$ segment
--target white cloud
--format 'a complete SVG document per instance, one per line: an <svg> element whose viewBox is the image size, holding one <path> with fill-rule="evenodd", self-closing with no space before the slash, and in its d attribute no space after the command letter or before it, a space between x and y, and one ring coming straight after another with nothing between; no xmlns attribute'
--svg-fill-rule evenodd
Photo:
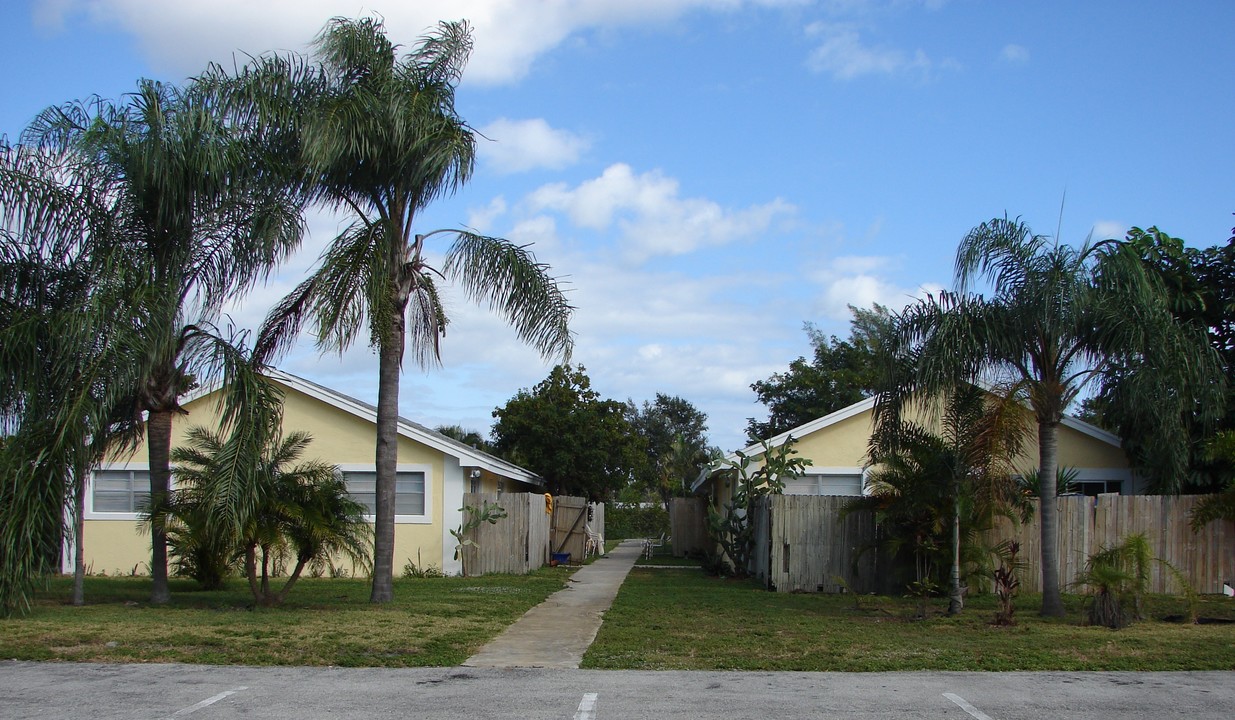
<svg viewBox="0 0 1235 720"><path fill-rule="evenodd" d="M1005 61L1011 64L1022 65L1028 63L1030 56L1028 49L1018 44L1008 44L1003 47L1000 54L1001 58Z"/></svg>
<svg viewBox="0 0 1235 720"><path fill-rule="evenodd" d="M505 214L508 208L504 197L498 195L483 207L469 209L467 226L481 232L487 232L496 220Z"/></svg>
<svg viewBox="0 0 1235 720"><path fill-rule="evenodd" d="M822 38L819 45L807 57L807 67L816 72L827 73L839 80L849 80L868 75L890 75L908 71L929 71L933 64L923 51L918 50L910 55L897 48L871 45L864 43L857 28L851 24L815 22L806 27L807 36Z"/></svg>
<svg viewBox="0 0 1235 720"><path fill-rule="evenodd" d="M1130 226L1128 224L1109 220L1102 220L1094 223L1091 235L1093 241L1098 241L1108 239L1124 239Z"/></svg>
<svg viewBox="0 0 1235 720"><path fill-rule="evenodd" d="M369 5L341 0L137 0L55 0L49 7L37 9L40 24L53 28L71 13L83 13L99 24L118 27L134 35L153 66L161 73L196 74L210 61L230 62L234 54L259 54L273 50L303 50L330 17L381 13L391 38L404 46L412 45L440 20L468 19L474 30L475 50L466 74L467 81L488 84L511 84L526 75L538 57L562 44L566 39L589 30L623 26L654 27L678 18L692 10L730 11L747 4L770 6L802 4L797 0L586 0L529 4L524 0L420 0Z"/></svg>
<svg viewBox="0 0 1235 720"><path fill-rule="evenodd" d="M937 294L944 287L934 283L925 284L914 289L905 288L890 278L896 264L893 258L874 256L844 256L831 259L825 264L824 268L810 275L809 279L819 286L815 307L818 313L829 320L848 321L852 316L849 307L868 308L876 303L897 311L929 293Z"/></svg>
<svg viewBox="0 0 1235 720"><path fill-rule="evenodd" d="M704 198L681 198L678 181L658 171L636 174L629 165L618 163L606 168L600 177L586 181L573 188L561 183L543 186L528 196L529 206L536 210L553 210L565 213L575 225L585 229L603 231L617 224L621 230L624 254L635 260L643 260L651 256L685 254L706 246L725 244L739 238L752 237L794 214L795 207L781 199L740 209L730 209Z"/></svg>
<svg viewBox="0 0 1235 720"><path fill-rule="evenodd" d="M483 137L478 138L477 151L481 159L487 161L499 173L516 173L537 168L562 169L576 163L582 153L590 147L590 141L569 131L551 128L544 119L513 120L501 118L478 129Z"/></svg>

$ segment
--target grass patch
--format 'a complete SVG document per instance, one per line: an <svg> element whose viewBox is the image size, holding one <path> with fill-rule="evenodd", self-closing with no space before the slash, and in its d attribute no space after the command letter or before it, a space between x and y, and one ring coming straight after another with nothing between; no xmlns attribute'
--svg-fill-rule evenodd
<svg viewBox="0 0 1235 720"><path fill-rule="evenodd" d="M970 598L964 613L956 617L945 617L946 600L936 600L929 620L915 620L915 599L844 595L769 593L753 582L716 579L693 571L633 568L582 664L586 668L634 669L848 671L1229 670L1235 669L1235 624L1189 625L1159 619L1186 613L1183 599L1156 595L1147 602L1149 619L1119 631L1080 626L1082 597L1065 595L1068 616L1060 620L1037 617L1038 596L1027 595L1018 599L1017 625L1006 629L991 626L996 603L992 595ZM1235 621L1235 602L1219 596L1206 596L1199 609L1200 616Z"/></svg>
<svg viewBox="0 0 1235 720"><path fill-rule="evenodd" d="M0 658L100 662L176 662L218 664L416 667L457 665L529 609L563 586L571 571L546 568L526 576L495 575L476 578L395 579L395 601L378 607L368 602L370 585L367 579L301 579L282 608L254 608L246 586L234 579L225 591L198 592L192 582L172 580L172 601L164 607L148 604L149 578L87 577L85 607L67 605L72 579L56 578L37 598L30 614L0 620Z"/></svg>

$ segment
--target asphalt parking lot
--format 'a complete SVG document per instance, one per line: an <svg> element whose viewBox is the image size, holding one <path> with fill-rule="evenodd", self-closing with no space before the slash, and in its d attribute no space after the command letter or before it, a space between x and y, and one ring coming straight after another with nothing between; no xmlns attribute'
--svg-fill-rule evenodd
<svg viewBox="0 0 1235 720"><path fill-rule="evenodd" d="M0 661L0 718L35 718L245 720L340 718L534 719L859 718L1015 720L1034 718L1117 718L1125 720L1174 717L1227 719L1235 715L1235 672L1128 673L786 673L674 672L461 668L396 669L77 664Z"/></svg>

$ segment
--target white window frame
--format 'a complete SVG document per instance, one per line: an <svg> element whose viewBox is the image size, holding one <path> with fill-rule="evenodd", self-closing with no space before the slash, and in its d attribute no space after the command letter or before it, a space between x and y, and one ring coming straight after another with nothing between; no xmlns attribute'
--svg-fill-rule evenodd
<svg viewBox="0 0 1235 720"><path fill-rule="evenodd" d="M424 514L417 515L401 514L395 514L395 524L432 524L433 520L432 490L433 484L432 466L425 464L397 464L395 473L422 473L424 477ZM376 472L375 464L340 464L335 467L340 473L355 472L363 472L372 473ZM375 522L375 516L367 514L363 516L367 522Z"/></svg>
<svg viewBox="0 0 1235 720"><path fill-rule="evenodd" d="M800 477L809 478L813 481L816 494L823 489L821 481L825 478L842 476L847 477L859 477L858 495L822 495L837 497L857 497L865 495L868 468L860 467L849 467L827 466L818 467L808 466L802 473Z"/></svg>
<svg viewBox="0 0 1235 720"><path fill-rule="evenodd" d="M141 462L102 463L91 472L87 489L85 501L84 520L106 520L137 521L142 518L139 512L97 511L94 508L94 498L96 479L96 473L102 471L138 471L147 473L147 494L149 486L148 482L149 464Z"/></svg>

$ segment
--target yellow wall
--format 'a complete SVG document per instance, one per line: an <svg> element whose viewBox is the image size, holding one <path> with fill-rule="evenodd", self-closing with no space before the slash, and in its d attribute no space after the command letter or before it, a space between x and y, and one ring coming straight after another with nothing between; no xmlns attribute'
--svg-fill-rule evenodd
<svg viewBox="0 0 1235 720"><path fill-rule="evenodd" d="M375 453L375 429L374 424L296 390L282 385L285 395L283 431L301 430L309 432L313 438L304 459L317 458L333 464L373 466ZM423 465L429 468L427 511L431 523L396 523L394 571L399 574L407 561L442 567L453 553L453 546L444 550L443 536L446 456L440 451L400 435L398 450L399 465ZM136 565L140 574L147 574L150 557L149 535L138 533L136 520L127 519L91 519L85 521L85 558L87 566L98 572L130 574ZM173 446L184 444L188 429L194 426L217 427L219 409L212 394L185 404L188 415L177 416L173 422ZM144 441L133 453L109 458L112 462L146 464L148 455ZM486 491L497 491L497 476L487 472L482 479ZM506 479L506 491L522 491L522 484Z"/></svg>
<svg viewBox="0 0 1235 720"><path fill-rule="evenodd" d="M88 572L95 574L118 575L148 575L151 552L149 534L140 532L136 520L84 520L85 551L85 566Z"/></svg>
<svg viewBox="0 0 1235 720"><path fill-rule="evenodd" d="M867 461L866 453L873 426L873 410L867 410L795 439L796 456L812 461L807 471L829 468L844 469L863 467ZM1127 457L1121 448L1062 424L1059 429L1059 466L1082 470L1102 470L1130 472ZM1038 467L1038 445L1036 423L1025 438L1022 452L1014 464L1015 469L1025 473ZM731 494L733 489L722 482L711 490L713 505L723 503ZM762 464L758 456L751 466L752 471ZM1130 492L1133 486L1128 486L1123 492Z"/></svg>
<svg viewBox="0 0 1235 720"><path fill-rule="evenodd" d="M812 467L860 467L864 465L867 447L872 431L872 414L868 411L843 420L796 440L793 447L798 453L798 457L812 460Z"/></svg>

